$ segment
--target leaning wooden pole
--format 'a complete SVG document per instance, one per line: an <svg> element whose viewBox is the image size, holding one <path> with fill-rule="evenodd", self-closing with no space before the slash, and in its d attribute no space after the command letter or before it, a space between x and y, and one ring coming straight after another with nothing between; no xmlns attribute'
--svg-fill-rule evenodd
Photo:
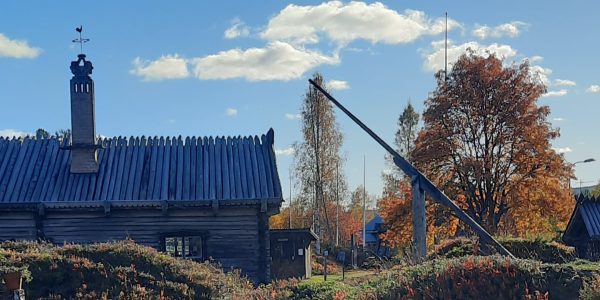
<svg viewBox="0 0 600 300"><path fill-rule="evenodd" d="M412 178L413 192L417 184L419 192L421 190L428 194L430 198L438 203L450 208L457 217L471 228L480 238L484 242L493 246L502 254L514 258L516 257L512 254L495 239L479 224L474 220L440 190L424 175L405 159L354 115L332 96L320 86L311 79L309 79L309 83L311 84L331 101L374 139L387 151L393 156L394 163L407 175ZM425 253L418 253L422 259ZM415 249L422 246L415 245ZM425 241L425 238L421 236L422 240ZM420 231L418 234L421 235Z"/></svg>

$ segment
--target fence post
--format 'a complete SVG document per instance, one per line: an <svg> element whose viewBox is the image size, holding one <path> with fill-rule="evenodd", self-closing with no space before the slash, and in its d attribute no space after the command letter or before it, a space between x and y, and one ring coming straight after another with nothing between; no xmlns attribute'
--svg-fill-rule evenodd
<svg viewBox="0 0 600 300"><path fill-rule="evenodd" d="M412 177L412 212L413 234L413 252L415 261L422 262L426 257L426 220L425 197L425 193L420 184L420 179L418 175Z"/></svg>

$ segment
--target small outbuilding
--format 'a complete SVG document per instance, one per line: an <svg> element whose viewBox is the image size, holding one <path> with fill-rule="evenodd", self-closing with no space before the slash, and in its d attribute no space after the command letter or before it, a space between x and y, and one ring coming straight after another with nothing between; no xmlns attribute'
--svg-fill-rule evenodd
<svg viewBox="0 0 600 300"><path fill-rule="evenodd" d="M387 230L383 218L377 213L365 226L365 240L366 248L372 251L380 256L389 256L391 250L385 241L382 240L382 236Z"/></svg>
<svg viewBox="0 0 600 300"><path fill-rule="evenodd" d="M600 198L596 198L580 196L577 199L577 203L566 229L562 239L565 244L575 247L578 257L586 259L595 260L600 259Z"/></svg>
<svg viewBox="0 0 600 300"><path fill-rule="evenodd" d="M310 244L317 239L316 234L310 229L278 229L270 231L270 236L271 254L272 262L271 267L273 279L300 278L311 278L311 252Z"/></svg>

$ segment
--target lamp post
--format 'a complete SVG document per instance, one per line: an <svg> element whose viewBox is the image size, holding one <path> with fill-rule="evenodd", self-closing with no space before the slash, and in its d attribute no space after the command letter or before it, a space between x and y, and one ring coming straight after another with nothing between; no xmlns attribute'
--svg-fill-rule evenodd
<svg viewBox="0 0 600 300"><path fill-rule="evenodd" d="M588 163L596 161L594 158L589 158L584 160L575 162L571 164L574 169L575 167L575 165L579 163ZM571 185L571 179L569 179L569 190L570 194L572 192ZM581 183L580 184L581 186Z"/></svg>

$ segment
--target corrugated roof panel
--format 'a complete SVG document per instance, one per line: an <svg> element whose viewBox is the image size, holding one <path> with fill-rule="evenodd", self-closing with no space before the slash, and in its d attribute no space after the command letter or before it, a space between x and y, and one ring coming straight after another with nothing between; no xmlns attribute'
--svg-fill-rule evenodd
<svg viewBox="0 0 600 300"><path fill-rule="evenodd" d="M0 138L0 205L37 202L82 202L114 201L151 200L208 200L280 198L281 192L273 147L273 134L271 130L267 135L248 137L185 138L165 137L146 138L142 137L120 137L99 140L101 147L98 151L99 173L87 174L75 174L70 172L71 158L68 141L61 142L54 138L37 140L32 138L12 139Z"/></svg>

